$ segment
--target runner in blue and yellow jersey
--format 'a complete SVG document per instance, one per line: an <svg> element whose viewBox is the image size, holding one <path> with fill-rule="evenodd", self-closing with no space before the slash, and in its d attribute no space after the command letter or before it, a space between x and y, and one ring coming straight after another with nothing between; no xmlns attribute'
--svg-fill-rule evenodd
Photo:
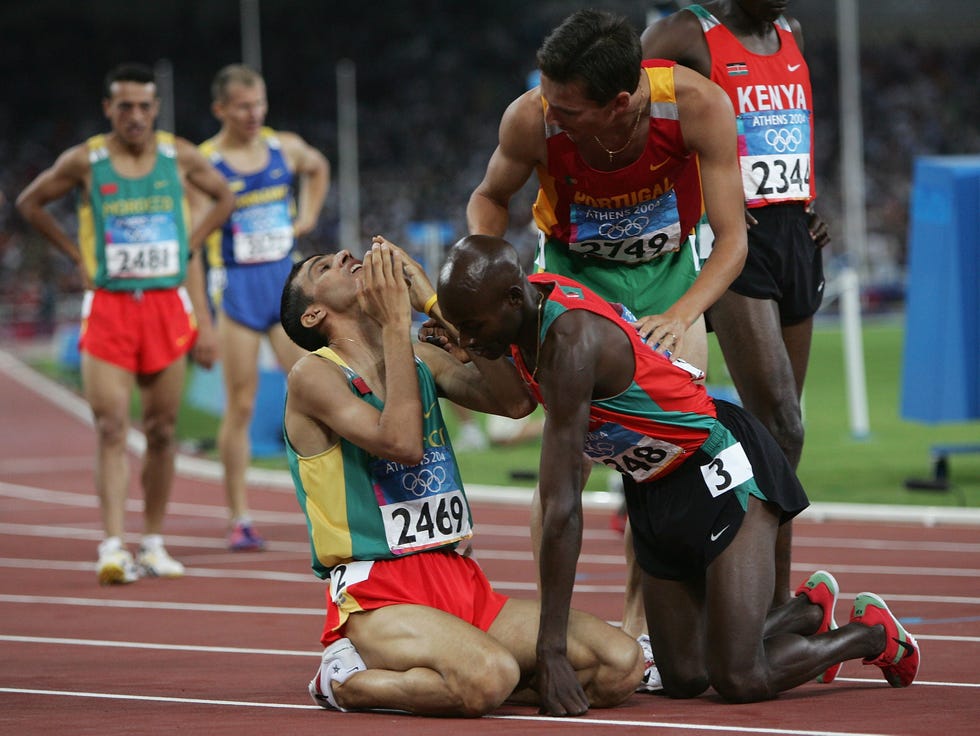
<svg viewBox="0 0 980 736"><path fill-rule="evenodd" d="M569 608L582 536L582 477L577 464L582 452L622 473L645 601L648 626L665 692L672 697L695 697L711 686L729 702L762 701L811 680L838 662L859 657L880 667L891 685L904 688L914 680L920 658L916 642L876 595L861 593L856 600L849 626L829 626L838 589L829 572L812 578L806 606L790 601L785 612L769 614L775 571L775 543L778 527L808 506L805 493L779 447L760 423L741 407L711 398L699 382L700 370L651 349L614 307L583 285L555 274L524 275L516 251L504 240L489 236L468 236L453 247L440 273L438 296L443 315L458 328L458 346L489 361L511 354L524 380L547 411L539 472L544 522L539 567L542 602L537 648L538 678L562 683L555 688L576 703L574 674L564 659ZM558 695L542 705L547 713L566 713L566 699Z"/></svg>
<svg viewBox="0 0 980 736"><path fill-rule="evenodd" d="M263 78L249 67L235 64L224 67L216 75L212 85L212 112L221 123L221 130L199 148L228 181L235 196L235 209L230 219L208 238L208 285L217 316L217 329L226 405L218 433L218 447L224 470L224 482L229 514L228 547L236 551L261 550L265 542L255 530L249 515L245 476L251 455L249 432L259 381L259 350L262 337L266 335L281 367L287 372L304 353L284 335L279 322L279 296L292 264L295 240L315 229L329 186L330 169L326 158L295 133L272 130L264 125L268 106Z"/></svg>
<svg viewBox="0 0 980 736"><path fill-rule="evenodd" d="M199 251L205 235L223 222L231 212L233 198L223 178L189 142L153 128L160 107L152 70L143 66L125 64L110 71L105 80L103 109L112 129L62 153L53 166L40 174L20 195L17 205L24 218L78 265L86 288L80 341L83 391L93 411L98 440L95 481L102 511L105 538L99 547L98 576L102 584L134 582L141 573L172 578L183 574L183 566L171 558L162 544L161 531L174 474L175 424L183 386L188 351L205 367L213 363L215 346L204 288L199 269L188 266L188 259ZM141 393L142 426L148 440L141 475L145 502L143 538L136 564L123 543L125 502L129 481L126 441L132 390L138 385ZM77 189L79 226L76 242L44 206ZM206 202L196 226L191 228L185 196L196 191Z"/></svg>
<svg viewBox="0 0 980 736"><path fill-rule="evenodd" d="M438 402L440 395L471 409L524 417L536 405L509 360L486 361L474 355L467 365L434 344L411 342L411 308L441 318L434 292L422 269L395 246L379 236L361 263L347 251L308 258L294 268L282 293L281 316L287 335L309 352L290 371L284 422L290 465L300 505L306 514L315 574L329 578L322 664L309 688L316 703L343 710L381 708L430 715L478 716L491 711L506 700L539 703L551 683L529 678L534 665L534 633L539 611L538 601L510 599L494 591L478 564L455 549L473 533L470 510ZM570 660L583 680L584 695L576 711L619 704L632 693L644 666L635 641L592 615L574 612L568 627Z"/></svg>

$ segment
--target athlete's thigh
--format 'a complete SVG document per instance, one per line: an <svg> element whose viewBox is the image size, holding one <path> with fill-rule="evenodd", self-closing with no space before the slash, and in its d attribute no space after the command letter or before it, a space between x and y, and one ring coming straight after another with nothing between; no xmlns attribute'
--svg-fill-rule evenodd
<svg viewBox="0 0 980 736"><path fill-rule="evenodd" d="M690 326L684 335L682 349L676 356L707 373L708 369L708 347L706 326L703 314Z"/></svg>
<svg viewBox="0 0 980 736"><path fill-rule="evenodd" d="M801 396L807 370L812 341L813 318L811 317L792 325L786 325L782 327L782 337L790 363L796 389L797 397Z"/></svg>
<svg viewBox="0 0 980 736"><path fill-rule="evenodd" d="M219 352L225 384L229 390L239 390L256 389L258 378L258 357L261 339L261 334L237 322L221 311L218 316L217 325Z"/></svg>
<svg viewBox="0 0 980 736"><path fill-rule="evenodd" d="M83 393L96 418L111 417L122 423L128 422L128 416L132 391L135 385L135 375L128 370L83 351L81 355L81 370Z"/></svg>
<svg viewBox="0 0 980 736"><path fill-rule="evenodd" d="M161 426L173 427L176 423L183 392L187 361L182 355L163 369L153 374L137 376L137 380L140 390L144 429L148 432Z"/></svg>
<svg viewBox="0 0 980 736"><path fill-rule="evenodd" d="M506 655L506 648L485 632L453 615L431 607L411 604L397 604L350 615L343 633L352 641L368 667L402 671L417 667L425 667L446 674L464 665L468 657L477 661L494 659Z"/></svg>
<svg viewBox="0 0 980 736"><path fill-rule="evenodd" d="M707 643L714 663L726 669L748 667L764 658L763 633L766 616L772 600L775 581L774 547L778 528L778 508L749 495L746 514L733 541L707 568L706 579Z"/></svg>
<svg viewBox="0 0 980 736"><path fill-rule="evenodd" d="M771 300L750 298L728 290L711 309L710 317L730 373L748 410L758 413L760 407L795 395L795 379L783 340L777 305Z"/></svg>
<svg viewBox="0 0 980 736"><path fill-rule="evenodd" d="M684 674L685 680L689 677L692 670L704 671L705 650L704 606L703 581L679 581L656 578L643 571L642 576L642 587L648 628L658 667L665 676Z"/></svg>
<svg viewBox="0 0 980 736"><path fill-rule="evenodd" d="M530 672L536 665L536 648L541 604L536 600L510 598L506 603L487 632L492 637L506 647L518 662L523 672ZM633 641L619 630L594 615L575 609L570 609L567 633L567 656L573 668L578 671L593 667L602 661L604 653L614 649L613 643L624 647L636 646Z"/></svg>

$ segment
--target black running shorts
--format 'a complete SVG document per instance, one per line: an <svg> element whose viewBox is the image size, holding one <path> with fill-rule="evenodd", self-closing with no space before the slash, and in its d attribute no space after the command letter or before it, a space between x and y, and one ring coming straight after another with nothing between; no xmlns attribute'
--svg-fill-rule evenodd
<svg viewBox="0 0 980 736"><path fill-rule="evenodd" d="M793 325L814 315L821 304L824 288L824 279L821 250L814 242L808 230L808 217L803 204L790 203L773 205L751 209L750 213L758 222L748 230L748 252L743 270L729 288L736 293L751 298L772 300L778 303L782 325Z"/></svg>
<svg viewBox="0 0 980 736"><path fill-rule="evenodd" d="M637 560L642 570L655 577L674 581L701 577L709 564L730 544L741 525L747 505L747 496L728 491L713 496L702 468L713 462L709 454L700 449L680 467L664 478L641 484L624 475L624 489ZM779 446L759 421L741 407L716 399L718 418L740 444L750 464L755 490L751 493L781 509L781 523L788 521L807 507L809 502L803 489Z"/></svg>

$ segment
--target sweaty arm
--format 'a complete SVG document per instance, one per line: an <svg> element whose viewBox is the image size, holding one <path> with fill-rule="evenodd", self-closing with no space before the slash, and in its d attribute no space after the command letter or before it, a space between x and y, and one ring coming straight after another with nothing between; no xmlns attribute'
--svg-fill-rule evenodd
<svg viewBox="0 0 980 736"><path fill-rule="evenodd" d="M176 138L176 144L178 163L182 173L189 199L193 198L193 190L207 196L212 202L210 209L201 212L192 218L192 226L188 237L190 248L195 251L199 249L207 235L224 224L234 209L234 197L224 177L200 152L194 145L182 138Z"/></svg>
<svg viewBox="0 0 980 736"><path fill-rule="evenodd" d="M423 268L401 248L380 235L373 238L374 244L383 244L402 258L403 272L408 284L410 301L413 309L425 313L446 332L442 346L421 342L415 345L415 352L430 368L441 395L469 409L517 418L530 414L537 405L511 362L505 358L490 360L466 353L453 342L458 334L456 328L443 317L435 296L436 292Z"/></svg>
<svg viewBox="0 0 980 736"><path fill-rule="evenodd" d="M466 210L469 233L502 236L506 233L509 221L509 205L511 198L527 183L536 165L546 160L546 149L543 114L539 89L535 88L525 93L510 104L502 117L498 134L499 142L490 159L484 178L471 195Z"/></svg>
<svg viewBox="0 0 980 736"><path fill-rule="evenodd" d="M576 311L564 314L555 321L542 344L536 373L547 411L541 450L539 487L542 511L542 532L539 560L539 579L541 583L541 603L539 629L536 649L538 686L541 699L541 712L550 715L580 715L588 710L588 701L567 658L567 629L573 588L583 529L581 459L601 353L600 333L587 327L596 316Z"/></svg>
<svg viewBox="0 0 980 736"><path fill-rule="evenodd" d="M698 154L701 174L703 196L707 217L715 236L712 253L689 290L666 312L689 326L723 294L742 269L747 251L747 238L741 177L738 160L736 124L730 100L720 87L691 70L679 66L674 69L681 129L688 147Z"/></svg>
<svg viewBox="0 0 980 736"><path fill-rule="evenodd" d="M211 368L218 357L217 338L214 331L208 299L205 274L203 240L214 230L221 226L231 214L234 207L234 198L223 175L189 142L181 138L176 138L176 147L179 166L183 174L186 195L191 208L191 220L188 237L191 254L186 284L198 326L198 336L192 351L192 358L204 368Z"/></svg>
<svg viewBox="0 0 980 736"><path fill-rule="evenodd" d="M305 355L289 373L285 422L290 441L300 454L309 455L324 451L335 442L338 435L372 454L410 465L416 464L422 459L423 449L421 399L410 335L411 317L406 284L401 275L401 257L389 249L376 246L365 255L362 272L363 286L357 297L367 315L380 325L384 368L384 391L375 390L385 405L380 411L352 394L341 371L336 365L313 354Z"/></svg>
<svg viewBox="0 0 980 736"><path fill-rule="evenodd" d="M710 79L711 65L710 52L698 19L693 13L686 11L679 11L664 18L658 19L644 30L641 37L642 52L645 59L656 58L672 60L696 71L704 77Z"/></svg>
<svg viewBox="0 0 980 736"><path fill-rule="evenodd" d="M512 362L505 357L494 360L488 360L475 355L469 355L469 362L463 363L444 349L421 341L415 347L416 354L428 365L436 381L440 394L457 404L476 411L501 415L517 419L532 413L537 404L520 377Z"/></svg>
<svg viewBox="0 0 980 736"><path fill-rule="evenodd" d="M330 168L328 160L322 153L308 144L298 135L286 132L279 133L287 160L299 180L299 191L297 215L294 224L294 236L299 237L305 235L315 228L329 189L330 179Z"/></svg>
<svg viewBox="0 0 980 736"><path fill-rule="evenodd" d="M77 145L63 152L51 167L43 171L21 192L16 201L16 206L23 218L59 250L67 255L78 267L85 288L92 288L90 276L85 270L80 249L76 241L71 238L47 209L46 205L63 197L76 188L88 189L91 172L85 145Z"/></svg>

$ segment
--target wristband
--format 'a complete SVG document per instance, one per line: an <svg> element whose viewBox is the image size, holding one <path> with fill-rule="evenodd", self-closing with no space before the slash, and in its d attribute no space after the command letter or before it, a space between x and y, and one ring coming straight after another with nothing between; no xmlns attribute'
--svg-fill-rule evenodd
<svg viewBox="0 0 980 736"><path fill-rule="evenodd" d="M425 303L422 310L427 316L431 316L431 310L437 301L437 294L433 293Z"/></svg>

